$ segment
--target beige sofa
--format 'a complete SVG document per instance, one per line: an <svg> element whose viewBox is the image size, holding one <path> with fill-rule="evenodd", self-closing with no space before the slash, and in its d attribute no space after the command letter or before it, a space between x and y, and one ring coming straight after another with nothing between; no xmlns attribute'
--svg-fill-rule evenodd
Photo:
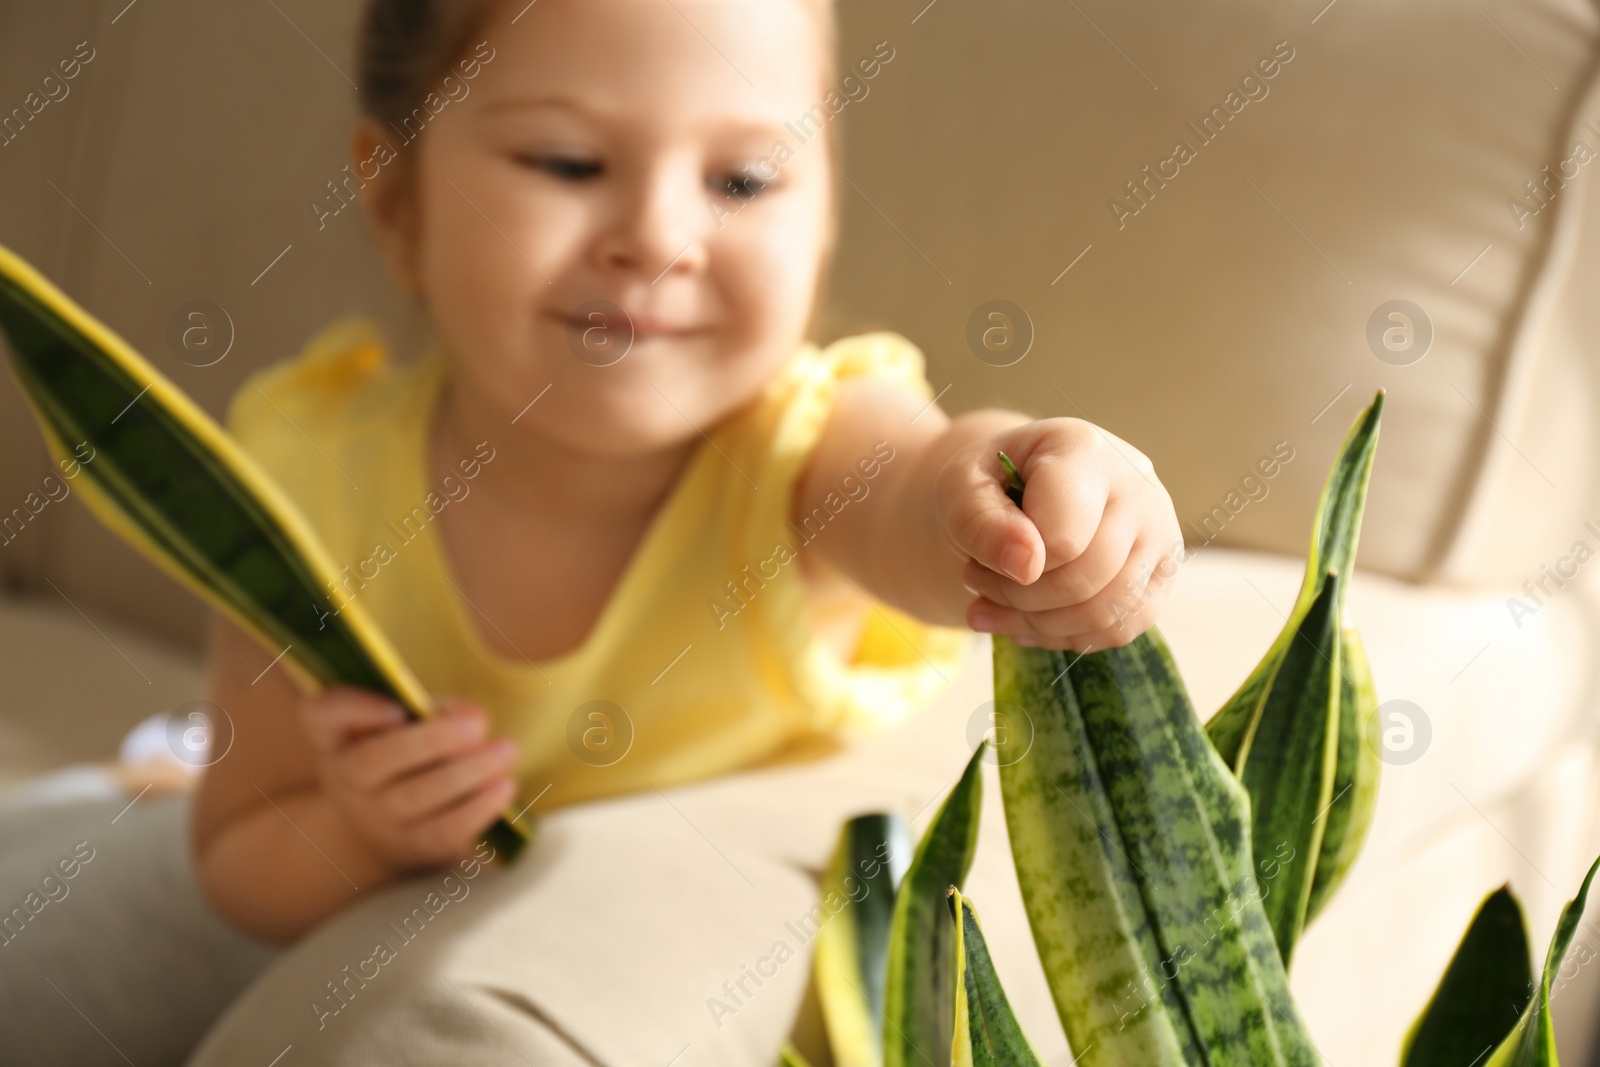
<svg viewBox="0 0 1600 1067"><path fill-rule="evenodd" d="M1266 646L1292 599L1319 483L1352 415L1381 385L1390 395L1352 597L1382 698L1414 701L1429 717L1432 741L1420 760L1387 768L1374 834L1351 881L1305 942L1294 980L1319 1047L1334 1065L1387 1063L1483 893L1511 880L1541 945L1600 842L1595 650L1600 581L1587 563L1560 588L1548 577L1600 523L1600 204L1578 143L1600 151L1600 15L1583 0L1276 4L1247 0L1158 11L1112 4L943 3L844 6L841 51L846 63L888 40L895 57L843 113L847 174L844 241L819 335L888 326L921 344L949 409L998 402L1101 423L1151 455L1195 547L1162 623L1202 712L1215 708ZM220 1020L193 1063L269 1062L292 1043L299 1063L451 1062L763 1063L802 1005L806 947L719 1029L706 1005L804 911L839 818L867 806L895 806L922 824L966 752L966 724L987 690L979 643L973 666L922 718L842 759L571 810L550 818L525 864L472 882L474 895L318 1031L314 998L429 890L425 880L397 888L329 924L268 971ZM246 372L290 353L330 317L357 309L378 316L402 353L421 346L420 326L386 287L354 214L317 231L309 203L344 162L353 2L224 8L187 0L128 8L107 5L0 9L0 107L8 108L82 41L95 50L65 98L42 109L0 152L0 239L30 258L216 412ZM123 729L198 690L199 610L68 501L50 505L0 551L6 598L0 617L0 781L111 751ZM1028 941L995 807L970 885L1028 1028L1055 1064L1068 1062ZM47 470L33 427L8 381L0 391L0 501L21 503ZM194 298L225 307L237 332L230 356L207 368L180 359L165 339L171 313ZM996 298L1018 306L1032 345L1020 363L968 349L968 323ZM1554 1001L1570 1062L1583 1063L1600 988L1586 966ZM1294 456L1272 480L1249 477L1281 441Z"/></svg>

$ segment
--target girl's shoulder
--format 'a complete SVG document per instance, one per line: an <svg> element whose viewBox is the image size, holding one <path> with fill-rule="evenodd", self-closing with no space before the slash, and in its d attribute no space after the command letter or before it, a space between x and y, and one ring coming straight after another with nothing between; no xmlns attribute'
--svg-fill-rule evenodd
<svg viewBox="0 0 1600 1067"><path fill-rule="evenodd" d="M926 376L926 359L918 346L898 332L879 330L848 335L821 346L809 340L802 343L767 385L761 404L752 405L737 422L732 435L757 452L786 458L812 449L837 399L840 384L851 378L868 377L888 381L930 401L935 394Z"/></svg>
<svg viewBox="0 0 1600 1067"><path fill-rule="evenodd" d="M927 380L924 354L914 343L901 334L886 329L847 335L822 346L811 340L803 341L779 367L758 399L719 427L718 447L741 452L751 462L791 466L795 458L814 447L845 380L863 376L887 380L931 401L934 392Z"/></svg>
<svg viewBox="0 0 1600 1067"><path fill-rule="evenodd" d="M267 366L248 377L234 394L227 416L227 429L238 445L337 548L345 534L360 532L367 511L389 505L397 486L407 486L421 455L421 435L437 379L438 361L432 350L424 359L393 365L374 321L355 315L334 322L320 330L297 356Z"/></svg>
<svg viewBox="0 0 1600 1067"><path fill-rule="evenodd" d="M389 360L375 324L364 316L349 316L322 328L297 356L276 362L250 375L236 391L228 409L227 424L230 432L245 443L261 440L286 423L297 426L301 420L319 423L338 418L341 412L361 405L389 375Z"/></svg>
<svg viewBox="0 0 1600 1067"><path fill-rule="evenodd" d="M889 330L875 330L841 337L824 346L809 341L803 344L783 369L773 387L781 390L791 390L802 384L836 380L862 375L885 377L920 388L926 385L926 359L920 348L902 334Z"/></svg>

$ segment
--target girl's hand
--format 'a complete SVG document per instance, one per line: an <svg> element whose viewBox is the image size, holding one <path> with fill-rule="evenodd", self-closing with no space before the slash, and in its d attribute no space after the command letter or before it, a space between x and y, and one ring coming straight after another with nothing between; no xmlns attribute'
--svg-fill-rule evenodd
<svg viewBox="0 0 1600 1067"><path fill-rule="evenodd" d="M359 689L336 687L303 697L299 705L301 724L312 749L316 772L325 793L379 858L398 871L447 864L470 854L482 832L511 800L516 787L509 773L515 759L515 746L509 739L486 740L488 717L481 709L460 701L445 701L440 717L413 723L396 703Z"/></svg>
<svg viewBox="0 0 1600 1067"><path fill-rule="evenodd" d="M1054 418L1028 423L973 443L954 453L939 472L936 494L939 519L946 537L967 560L962 582L976 597L967 609L967 623L976 631L1009 634L1020 644L1082 652L1125 645L1153 624L1166 598L1183 546L1175 511L1148 458L1119 438L1079 418ZM1017 467L1026 487L1020 511L1007 496L998 451L1004 451Z"/></svg>

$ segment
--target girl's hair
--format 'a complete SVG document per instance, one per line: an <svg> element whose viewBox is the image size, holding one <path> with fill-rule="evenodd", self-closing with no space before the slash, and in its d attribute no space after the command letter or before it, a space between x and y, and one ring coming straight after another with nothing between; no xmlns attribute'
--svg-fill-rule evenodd
<svg viewBox="0 0 1600 1067"><path fill-rule="evenodd" d="M357 57L360 105L364 116L398 131L457 60L466 55L476 37L484 37L487 23L497 7L507 6L506 0L368 0L360 30ZM830 87L836 79L836 29L833 0L800 0L820 22L824 58L821 85ZM829 122L831 148L837 148Z"/></svg>
<svg viewBox="0 0 1600 1067"><path fill-rule="evenodd" d="M358 44L359 101L363 114L377 122L398 130L452 65L468 51L474 37L479 33L498 0L369 0L363 17Z"/></svg>

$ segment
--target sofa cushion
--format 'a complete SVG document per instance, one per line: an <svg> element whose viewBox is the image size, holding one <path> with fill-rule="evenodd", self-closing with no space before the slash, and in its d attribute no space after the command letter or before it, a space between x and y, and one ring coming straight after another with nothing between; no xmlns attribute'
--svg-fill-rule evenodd
<svg viewBox="0 0 1600 1067"><path fill-rule="evenodd" d="M0 792L25 778L71 762L115 759L122 737L145 717L203 696L202 666L194 655L154 641L108 619L98 610L93 621L58 593L51 592L53 600L0 598Z"/></svg>
<svg viewBox="0 0 1600 1067"><path fill-rule="evenodd" d="M848 63L887 40L895 55L840 114L850 184L843 187L844 233L827 313L830 331L889 325L928 350L930 379L955 409L996 402L1095 421L1146 452L1170 490L1189 542L1304 552L1304 522L1351 417L1382 386L1390 394L1362 546L1362 566L1402 577L1521 582L1564 551L1600 511L1599 199L1591 194L1600 157L1600 11L1588 0L1413 0L1387 4L1234 0L1157 7L1090 0L1079 3L920 4L914 25L896 5L845 5L842 57ZM1014 365L988 365L970 350L969 323L997 298L1033 347ZM1254 469L1281 441L1295 457L1269 478ZM1386 309L1394 300L1414 304L1412 343Z"/></svg>
<svg viewBox="0 0 1600 1067"><path fill-rule="evenodd" d="M243 937L206 909L187 851L188 796L94 796L82 786L77 797L43 800L31 789L27 805L0 799L0 917L0 1059L8 1063L71 1064L75 1067L175 1067L189 1054L200 1034L279 950Z"/></svg>

